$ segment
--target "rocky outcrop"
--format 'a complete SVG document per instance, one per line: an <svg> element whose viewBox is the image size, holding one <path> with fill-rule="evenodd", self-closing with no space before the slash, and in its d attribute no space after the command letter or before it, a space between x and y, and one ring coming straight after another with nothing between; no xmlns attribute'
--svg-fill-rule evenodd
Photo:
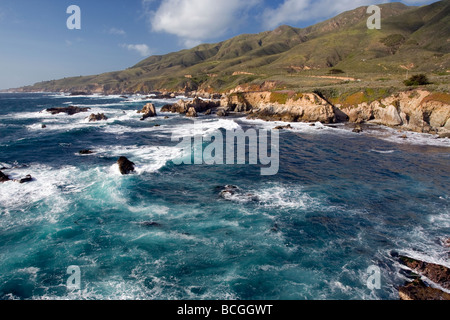
<svg viewBox="0 0 450 320"><path fill-rule="evenodd" d="M0 171L0 183L4 183L5 182L10 181L10 179L7 175Z"/></svg>
<svg viewBox="0 0 450 320"><path fill-rule="evenodd" d="M88 119L89 119L89 123L90 122L105 121L109 119L104 115L106 114L100 113L97 114L91 114Z"/></svg>
<svg viewBox="0 0 450 320"><path fill-rule="evenodd" d="M26 177L19 179L13 181L16 182L17 182L21 184L33 181L33 179L31 175L29 175L25 176Z"/></svg>
<svg viewBox="0 0 450 320"><path fill-rule="evenodd" d="M399 289L399 296L401 300L408 301L424 301L429 300L427 301L434 300L450 300L450 294L446 293L441 290L427 286L421 279L417 279L412 282L400 288Z"/></svg>
<svg viewBox="0 0 450 320"><path fill-rule="evenodd" d="M65 113L69 115L73 115L78 113L87 112L91 109L87 107L83 108L83 107L70 106L68 107L64 107L50 108L45 110L53 115L54 115L62 113Z"/></svg>
<svg viewBox="0 0 450 320"><path fill-rule="evenodd" d="M450 290L450 269L444 266L439 265L418 260L404 256L400 256L400 262L412 270L426 277L435 283L448 290Z"/></svg>
<svg viewBox="0 0 450 320"><path fill-rule="evenodd" d="M250 119L261 119L269 121L302 122L313 122L332 123L336 122L336 114L333 106L315 93L299 94L293 94L286 92L264 92L260 93L248 93L239 95L241 100L253 106L252 112L249 116Z"/></svg>
<svg viewBox="0 0 450 320"><path fill-rule="evenodd" d="M190 117L194 118L198 117L198 115L196 109L194 107L190 107L186 114L186 117Z"/></svg>
<svg viewBox="0 0 450 320"><path fill-rule="evenodd" d="M416 273L421 277L425 277L431 283L427 284L418 277L411 282L399 288L400 299L405 300L450 300L450 295L437 287L440 287L447 290L450 290L450 269L444 266L432 263L430 263L404 256L399 256L399 262L412 271Z"/></svg>
<svg viewBox="0 0 450 320"><path fill-rule="evenodd" d="M429 133L438 134L442 137L450 136L450 95L443 93L434 93L424 90L416 90L401 92L380 100L371 102L364 102L356 105L344 106L337 104L335 107L348 116L350 122L360 123L365 122L401 128L405 130L423 133Z"/></svg>
<svg viewBox="0 0 450 320"><path fill-rule="evenodd" d="M225 109L221 108L216 112L216 116L219 117L227 117L228 115L227 111Z"/></svg>
<svg viewBox="0 0 450 320"><path fill-rule="evenodd" d="M156 117L157 115L155 106L151 103L149 103L145 105L142 110L141 110L137 112L143 114L142 118L140 120L142 121L150 117Z"/></svg>
<svg viewBox="0 0 450 320"><path fill-rule="evenodd" d="M220 99L220 108L228 112L247 112L250 119L261 119L269 121L300 122L311 122L332 123L336 122L369 123L383 125L410 131L437 134L442 138L450 137L450 95L446 93L431 92L423 89L415 89L393 94L385 98L369 102L361 102L341 103L333 104L319 93L296 93L292 91L272 91L241 92L234 90ZM353 97L364 97L363 93L353 95ZM362 132L357 127L355 132Z"/></svg>
<svg viewBox="0 0 450 320"><path fill-rule="evenodd" d="M5 183L3 182L11 181L16 182L22 184L24 183L33 181L33 179L31 175L26 175L24 178L11 180L7 175L0 171L0 183Z"/></svg>
<svg viewBox="0 0 450 320"><path fill-rule="evenodd" d="M125 157L123 157L123 156L119 158L117 164L118 162L120 172L122 175L126 175L131 173L135 171L135 164L129 160Z"/></svg>
<svg viewBox="0 0 450 320"><path fill-rule="evenodd" d="M167 112L183 114L187 114L192 107L196 113L204 113L208 111L216 108L219 106L219 102L214 101L210 100L203 100L199 98L196 98L191 101L179 100L176 104L170 105L164 105L160 112Z"/></svg>

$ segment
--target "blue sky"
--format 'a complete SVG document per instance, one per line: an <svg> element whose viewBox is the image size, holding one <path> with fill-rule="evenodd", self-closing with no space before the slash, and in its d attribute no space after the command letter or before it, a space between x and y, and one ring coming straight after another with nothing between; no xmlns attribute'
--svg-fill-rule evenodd
<svg viewBox="0 0 450 320"><path fill-rule="evenodd" d="M212 43L221 41L243 33L255 33L273 29L282 24L287 24L297 27L305 27L359 6L390 2L386 0L278 0L89 0L0 0L0 89L11 88L32 84L36 82L74 76L95 74L128 68L150 55L163 54L191 47L201 43ZM70 5L78 5L81 10L81 30L68 30L66 22L70 15L65 12ZM431 3L437 0L406 0L402 3L410 5L422 5Z"/></svg>

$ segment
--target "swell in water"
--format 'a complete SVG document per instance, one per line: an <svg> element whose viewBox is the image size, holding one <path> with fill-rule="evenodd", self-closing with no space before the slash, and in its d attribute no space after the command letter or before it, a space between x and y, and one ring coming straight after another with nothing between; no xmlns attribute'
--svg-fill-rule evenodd
<svg viewBox="0 0 450 320"><path fill-rule="evenodd" d="M406 141L384 127L358 135L343 127L292 123L293 129L280 131L280 171L276 176L262 177L258 166L240 165L174 165L173 161L181 156L176 139L197 134L207 137L216 130L257 128L270 129L280 124L242 118L202 117L195 122L176 114L159 113L160 107L173 100L151 100L157 105L158 117L142 121L136 112L147 102L138 97L123 98L116 96L71 96L46 94L16 95L0 95L0 165L11 178L19 179L30 173L35 180L25 185L10 181L0 185L0 298L5 299L345 299L398 299L398 288L405 280L396 261L390 256L393 251L448 266L448 249L442 246L442 240L450 235L449 140L411 133ZM367 267L378 265L382 271L382 290L371 291L366 287ZM47 114L44 109L70 105L91 107L91 111L73 116ZM80 291L71 291L66 288L67 268L77 264L82 272ZM115 164L119 156L126 156L136 164L136 174L121 176ZM90 113L106 113L108 121L89 123L86 119ZM220 191L226 184L238 187L238 192L221 198ZM94 150L92 155L79 155L81 149Z"/></svg>

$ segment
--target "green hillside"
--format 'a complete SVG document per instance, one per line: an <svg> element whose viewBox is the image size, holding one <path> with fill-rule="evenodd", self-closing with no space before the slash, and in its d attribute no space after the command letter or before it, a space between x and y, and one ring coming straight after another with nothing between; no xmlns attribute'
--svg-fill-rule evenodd
<svg viewBox="0 0 450 320"><path fill-rule="evenodd" d="M274 82L278 88L294 88L332 85L336 83L347 83L341 79L333 79L329 77L330 70L342 70L342 77L359 79L363 81L377 81L381 84L394 85L401 83L406 74L423 72L439 78L437 82L447 82L450 66L450 0L445 0L421 7L410 7L400 3L382 4L382 30L369 30L365 24L369 16L364 6L341 14L331 19L309 27L300 29L287 26L281 26L274 30L256 34L244 34L216 44L204 44L191 49L160 56L152 56L126 70L98 75L43 82L23 89L28 90L51 91L92 91L108 93L145 93L164 90L170 91L199 90L214 92L223 92L234 88L239 85L245 85L250 88L260 86L265 83Z"/></svg>

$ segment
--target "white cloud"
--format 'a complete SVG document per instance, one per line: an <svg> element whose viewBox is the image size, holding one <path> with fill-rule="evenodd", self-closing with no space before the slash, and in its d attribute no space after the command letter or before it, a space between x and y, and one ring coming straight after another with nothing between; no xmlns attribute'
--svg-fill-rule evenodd
<svg viewBox="0 0 450 320"><path fill-rule="evenodd" d="M231 29L236 26L239 21L246 14L247 10L262 0L249 0L245 1L239 0L162 0L157 10L155 11L148 10L148 7L155 1L149 0L143 0L144 7L147 7L147 12L149 15L151 25L153 31L168 33L180 37L186 47L191 47L204 41L210 39L215 39L225 34Z"/></svg>
<svg viewBox="0 0 450 320"><path fill-rule="evenodd" d="M149 47L145 44L123 44L120 46L127 49L130 51L134 51L138 53L143 57L146 57L151 55L151 51Z"/></svg>
<svg viewBox="0 0 450 320"><path fill-rule="evenodd" d="M282 24L290 24L305 21L311 21L333 17L345 11L354 9L361 6L372 5L374 4L374 0L304 0L286 0L276 8L269 8L264 11L263 15L265 27L274 28ZM378 0L376 4L390 2L386 0ZM421 1L419 0L411 0L414 1Z"/></svg>
<svg viewBox="0 0 450 320"><path fill-rule="evenodd" d="M114 27L109 29L108 33L114 35L120 35L125 36L126 34L126 32L122 29L114 28Z"/></svg>

